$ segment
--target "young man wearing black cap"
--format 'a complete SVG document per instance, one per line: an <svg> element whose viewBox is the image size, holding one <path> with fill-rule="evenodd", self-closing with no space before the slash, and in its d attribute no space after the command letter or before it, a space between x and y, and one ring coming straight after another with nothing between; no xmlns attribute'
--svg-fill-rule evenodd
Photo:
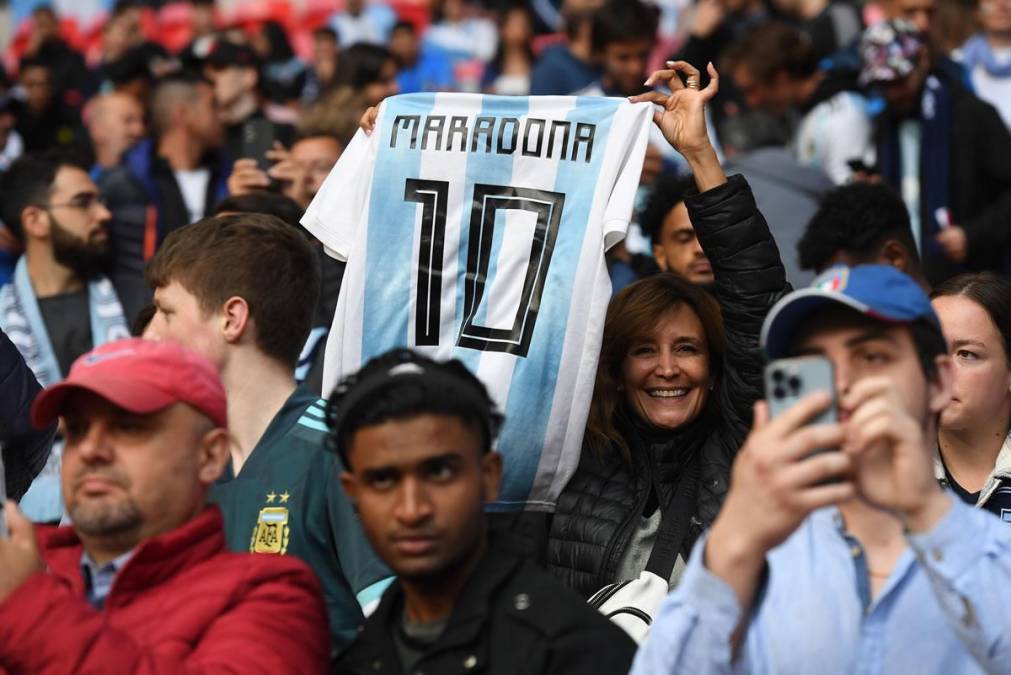
<svg viewBox="0 0 1011 675"><path fill-rule="evenodd" d="M631 660L635 645L625 633L544 572L506 551L489 533L483 506L497 498L503 460L491 449L502 420L483 385L458 360L440 364L402 349L377 357L338 385L328 409L331 433L346 470L340 477L358 511L371 545L396 574L398 581L387 591L356 642L336 662L335 672L376 674L473 672L534 675L545 673L625 673Z"/></svg>
<svg viewBox="0 0 1011 675"><path fill-rule="evenodd" d="M772 309L763 327L762 343L769 357L822 356L833 364L839 423L808 424L831 405L830 392L813 393L772 420L765 402L757 404L754 427L736 459L728 497L708 536L697 544L680 586L665 602L631 674L728 673L735 669L775 673L957 673L1007 672L1011 651L1006 635L1011 616L1011 534L998 518L963 504L936 482L932 465L938 415L951 399L952 368L938 320L924 292L912 279L888 265L830 268L809 288L789 294Z"/></svg>
<svg viewBox="0 0 1011 675"><path fill-rule="evenodd" d="M66 435L61 488L73 526L34 528L10 501L4 511L10 535L0 538L0 673L153 673L216 672L314 674L325 670L328 652L325 615L318 582L303 562L278 556L253 556L227 552L220 511L206 504L206 492L228 462L230 444L225 391L212 365L205 359L174 344L132 339L109 342L77 359L66 379L38 396L32 410L33 423L42 427L62 418Z"/></svg>

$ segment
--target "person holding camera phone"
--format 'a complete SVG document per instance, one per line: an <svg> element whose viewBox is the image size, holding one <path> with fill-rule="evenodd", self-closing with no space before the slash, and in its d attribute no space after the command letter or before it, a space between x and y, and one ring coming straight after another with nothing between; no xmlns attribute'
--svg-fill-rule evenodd
<svg viewBox="0 0 1011 675"><path fill-rule="evenodd" d="M767 402L756 403L754 426L735 463L729 495L708 536L696 546L679 588L665 601L650 638L638 654L631 675L746 672L757 673L1008 673L1011 644L1005 638L1011 615L1011 532L994 516L967 506L938 484L932 468L939 415L952 398L952 366L938 319L924 291L910 278L890 266L833 267L807 288L782 298L765 320L761 340L769 358L817 355L833 366L835 391L810 394L772 420ZM808 423L830 408L835 393L838 422Z"/></svg>

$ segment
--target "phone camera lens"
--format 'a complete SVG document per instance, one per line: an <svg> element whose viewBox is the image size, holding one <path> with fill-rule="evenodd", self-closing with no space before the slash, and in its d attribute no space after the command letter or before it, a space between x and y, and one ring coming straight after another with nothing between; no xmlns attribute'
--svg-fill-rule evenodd
<svg viewBox="0 0 1011 675"><path fill-rule="evenodd" d="M772 372L772 380L778 383L784 379L784 373L780 370L776 370Z"/></svg>
<svg viewBox="0 0 1011 675"><path fill-rule="evenodd" d="M797 393L801 388L801 381L799 377L794 376L789 379L787 383L790 388L792 392Z"/></svg>
<svg viewBox="0 0 1011 675"><path fill-rule="evenodd" d="M786 391L781 387L777 386L773 391L774 398L779 399L784 399L787 395Z"/></svg>

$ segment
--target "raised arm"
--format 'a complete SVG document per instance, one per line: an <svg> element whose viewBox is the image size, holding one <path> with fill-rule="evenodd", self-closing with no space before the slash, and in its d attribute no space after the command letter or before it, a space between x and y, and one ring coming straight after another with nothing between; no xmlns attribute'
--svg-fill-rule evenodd
<svg viewBox="0 0 1011 675"><path fill-rule="evenodd" d="M655 112L654 120L673 147L684 156L692 171L699 193L685 199L689 215L701 245L713 268L715 281L714 289L722 310L727 339L727 351L720 393L720 402L727 429L734 437L728 440L728 466L751 424L751 407L762 395L762 359L759 349L759 337L762 321L774 303L790 289L777 246L745 180L741 176L726 177L709 140L704 113L705 105L718 93L719 75L711 63L708 67L710 83L699 90L700 72L688 63L669 62L670 69L654 72L646 84L665 84L672 93L651 92L631 99L635 101L649 101L664 108ZM686 75L686 84L682 82L680 73Z"/></svg>

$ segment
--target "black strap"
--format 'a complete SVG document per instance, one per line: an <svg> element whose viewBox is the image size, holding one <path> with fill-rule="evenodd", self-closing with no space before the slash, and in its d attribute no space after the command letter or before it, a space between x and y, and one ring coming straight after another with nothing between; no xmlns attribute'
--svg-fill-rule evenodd
<svg viewBox="0 0 1011 675"><path fill-rule="evenodd" d="M674 568L677 556L682 546L690 525L694 511L698 487L700 461L698 455L690 460L683 470L674 494L669 505L662 515L655 543L647 563L645 570L653 573L665 580L669 579Z"/></svg>

